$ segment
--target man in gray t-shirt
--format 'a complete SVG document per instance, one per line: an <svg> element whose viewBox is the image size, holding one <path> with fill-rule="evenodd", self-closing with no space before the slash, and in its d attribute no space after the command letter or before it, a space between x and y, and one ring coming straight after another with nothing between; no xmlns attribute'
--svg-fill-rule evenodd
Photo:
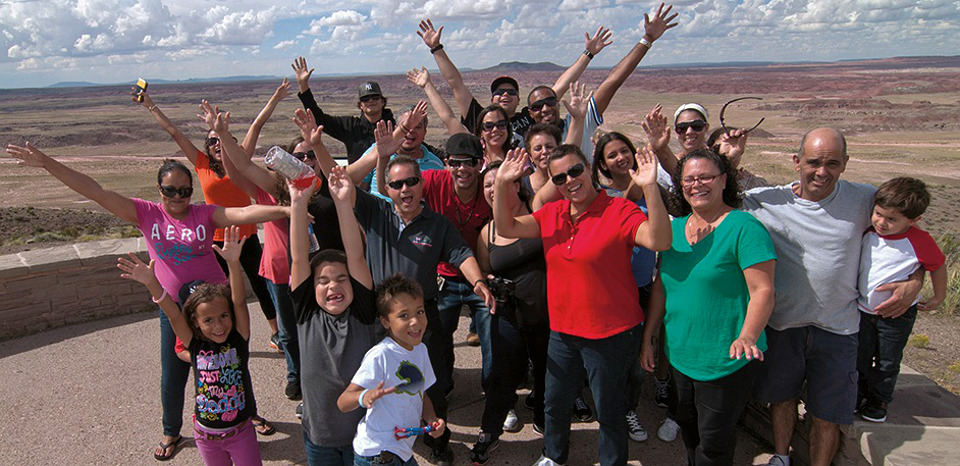
<svg viewBox="0 0 960 466"><path fill-rule="evenodd" d="M792 158L801 179L789 185L754 189L745 194L743 208L764 223L772 236L778 257L775 278L776 303L767 328L768 348L757 389L759 401L771 403L775 455L769 465L789 466L789 446L797 416L797 401L806 381L805 408L814 417L809 446L812 465L830 464L839 446L839 424L851 424L856 402L856 361L859 324L857 281L861 235L870 225L875 187L839 180L848 162L845 137L838 131L827 127L809 131L802 139L799 153ZM903 313L919 291L922 278L896 284L895 297L883 305L892 313Z"/></svg>

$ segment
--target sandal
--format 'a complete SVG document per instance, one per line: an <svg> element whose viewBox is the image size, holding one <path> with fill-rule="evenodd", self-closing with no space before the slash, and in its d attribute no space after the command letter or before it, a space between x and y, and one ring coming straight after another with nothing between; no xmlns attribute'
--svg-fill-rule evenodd
<svg viewBox="0 0 960 466"><path fill-rule="evenodd" d="M180 444L184 439L182 435L178 435L176 439L169 442L165 444L162 440L159 444L160 450L164 453L166 453L168 449L173 449L167 454L157 454L155 450L154 454L155 460L162 461L167 461L173 458L178 453Z"/></svg>
<svg viewBox="0 0 960 466"><path fill-rule="evenodd" d="M276 428L264 418L258 415L254 415L251 420L252 423L257 433L264 436L268 436L273 434L276 432Z"/></svg>

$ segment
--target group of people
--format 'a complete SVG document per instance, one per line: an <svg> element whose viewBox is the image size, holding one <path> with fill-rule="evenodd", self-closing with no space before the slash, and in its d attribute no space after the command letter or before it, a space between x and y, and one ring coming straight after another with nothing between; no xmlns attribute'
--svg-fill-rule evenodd
<svg viewBox="0 0 960 466"><path fill-rule="evenodd" d="M623 134L597 130L618 89L677 16L664 4L643 19L643 37L591 93L576 81L592 59L610 43L606 28L586 35L585 50L554 84L533 87L521 109L519 82L506 75L492 81L488 107L472 95L441 43L442 28L423 20L418 31L452 90L459 118L422 68L407 75L424 93L450 135L442 149L426 144L427 102L394 114L377 82L363 82L358 93L359 116L332 116L320 109L309 88L310 70L302 56L292 63L303 108L293 117L300 134L284 149L318 175L314 183L294 183L252 161L260 130L291 87L284 79L240 143L230 132L230 116L204 100L200 116L209 129L201 152L140 89L133 96L176 141L194 169L174 160L165 160L156 177L160 202L131 198L110 190L30 145L6 147L24 165L41 167L75 191L139 227L149 246L149 263L132 254L117 261L123 276L144 284L160 308L163 438L152 454L161 461L174 457L181 443L183 392L191 366L196 378L195 440L205 464L262 464L256 435L270 435L274 427L258 415L249 368L250 321L241 273L246 272L287 361L286 397L301 402L304 446L310 465L412 465L414 439L421 436L433 464L451 464L448 395L455 389L453 338L463 307L470 309L482 356L483 411L470 462L487 464L503 435L523 428L515 409L529 367L533 388L523 403L534 411L532 429L545 439L537 466L567 463L572 419L592 420L591 396L599 425L597 456L601 465L626 465L629 439L644 441L648 435L636 414L644 370L657 374L657 402L668 409L657 435L668 442L681 433L689 465L732 465L736 444L735 423L751 397L770 405L775 452L770 465L787 466L800 396L813 420L809 451L814 465L829 465L839 445L838 426L851 423L855 413L881 423L892 398L902 352L919 308L934 308L944 299L946 276L943 257L932 238L914 225L930 201L922 181L898 177L878 188L840 180L848 160L845 136L830 127L808 131L792 159L800 180L778 187L740 167L749 131L722 128L709 137L708 110L695 102L679 106L671 123L658 104L641 121L647 143L637 146ZM324 133L346 145L348 166L338 166L325 145ZM925 271L932 274L935 297L917 304ZM193 172L199 177L205 204L192 204ZM668 143L675 132L681 150L675 154ZM263 223L263 249L257 237L256 223Z"/></svg>

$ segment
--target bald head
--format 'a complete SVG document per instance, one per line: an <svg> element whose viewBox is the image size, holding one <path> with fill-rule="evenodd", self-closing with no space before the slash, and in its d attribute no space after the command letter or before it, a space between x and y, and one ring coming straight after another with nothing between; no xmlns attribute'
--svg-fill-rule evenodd
<svg viewBox="0 0 960 466"><path fill-rule="evenodd" d="M820 128L810 131L803 137L798 155L794 156L795 168L800 176L799 182L795 187L794 192L803 199L817 202L826 198L833 193L840 176L844 172L848 158L846 151L846 142L842 133L832 128Z"/></svg>
<svg viewBox="0 0 960 466"><path fill-rule="evenodd" d="M833 128L822 127L808 131L802 138L799 151L800 158L802 158L808 147L830 145L832 150L839 150L843 158L847 159L847 144L844 136L840 131Z"/></svg>

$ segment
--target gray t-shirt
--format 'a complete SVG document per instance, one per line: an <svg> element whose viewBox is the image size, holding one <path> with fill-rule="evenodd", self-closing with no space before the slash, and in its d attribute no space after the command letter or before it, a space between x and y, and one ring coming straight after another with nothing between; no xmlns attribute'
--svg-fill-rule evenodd
<svg viewBox="0 0 960 466"><path fill-rule="evenodd" d="M366 352L380 340L382 327L377 321L374 293L352 278L351 283L354 293L354 299L346 311L338 315L330 315L316 303L313 273L291 293L297 322L301 363L300 375L304 407L302 423L305 432L312 443L319 446L344 447L351 445L359 421L363 418L365 410L359 409L346 413L340 412L336 403L339 396L344 391L359 368Z"/></svg>
<svg viewBox="0 0 960 466"><path fill-rule="evenodd" d="M836 334L849 335L859 332L859 315L856 302L859 295L857 288L860 243L862 235L869 226L876 187L839 180L833 192L819 203L805 200L793 194L792 185L758 188L745 193L743 208L762 222L771 234L778 258L775 273L775 307L768 325L777 330L812 325Z"/></svg>

